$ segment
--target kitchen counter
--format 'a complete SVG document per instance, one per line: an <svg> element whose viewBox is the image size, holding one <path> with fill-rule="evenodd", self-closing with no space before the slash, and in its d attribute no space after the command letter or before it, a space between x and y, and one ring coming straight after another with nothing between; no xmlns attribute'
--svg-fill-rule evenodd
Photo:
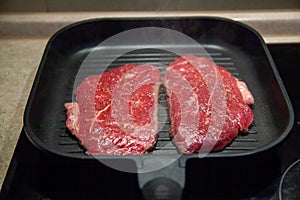
<svg viewBox="0 0 300 200"><path fill-rule="evenodd" d="M23 123L23 116L24 110L34 78L37 69L47 41L47 39L0 39L0 89L1 93L0 98L0 129L1 133L0 138L0 185L2 185L4 178L21 131Z"/></svg>
<svg viewBox="0 0 300 200"><path fill-rule="evenodd" d="M159 16L163 17L182 16L216 16L229 18L243 22L251 26L259 32L267 43L300 43L300 10L284 10L280 11L276 11L252 11L247 12L243 11L209 12L158 12L124 12L120 13L116 12L106 12L96 13L92 12L84 13L6 13L0 14L0 133L0 187L1 187L22 128L23 124L23 115L26 104L36 72L48 39L59 29L73 22L94 18L102 18L155 17Z"/></svg>

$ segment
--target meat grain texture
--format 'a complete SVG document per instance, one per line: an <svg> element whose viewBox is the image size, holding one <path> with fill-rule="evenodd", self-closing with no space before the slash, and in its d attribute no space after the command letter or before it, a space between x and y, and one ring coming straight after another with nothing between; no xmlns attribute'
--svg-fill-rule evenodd
<svg viewBox="0 0 300 200"><path fill-rule="evenodd" d="M158 129L157 124L158 89L161 82L160 72L156 67L145 65L137 66L128 64L104 73L99 76L97 75L87 77L75 90L76 102L66 103L67 113L67 117L66 126L79 140L82 145L87 150L86 153L90 155L116 155L141 154L152 148L156 141Z"/></svg>
<svg viewBox="0 0 300 200"><path fill-rule="evenodd" d="M250 125L252 124L254 116L252 110L248 105L254 103L254 99L244 82L239 81L223 68L217 65L205 57L196 57L187 55L179 58L169 65L165 74L165 83L167 90L169 109L169 113L171 124L171 135L180 152L187 154L202 151L218 151L224 149L225 146L232 142L233 139L237 137L239 131L247 132Z"/></svg>
<svg viewBox="0 0 300 200"><path fill-rule="evenodd" d="M158 133L158 108L159 86L162 82L159 70L155 66L143 65L139 66L128 64L98 75L89 76L75 89L76 102L66 103L67 115L66 126L78 139L89 155L116 155L143 154L155 145ZM170 136L180 152L188 154L203 151L218 151L223 149L237 137L239 131L247 132L253 121L254 115L249 105L254 103L254 98L244 82L239 81L223 68L206 58L186 55L179 58L170 64L165 73L164 82L168 98L169 112L171 125Z"/></svg>

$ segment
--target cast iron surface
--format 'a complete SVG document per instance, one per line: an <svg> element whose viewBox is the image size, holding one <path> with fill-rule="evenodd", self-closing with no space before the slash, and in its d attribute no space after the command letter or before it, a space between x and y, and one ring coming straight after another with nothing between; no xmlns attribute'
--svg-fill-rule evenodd
<svg viewBox="0 0 300 200"><path fill-rule="evenodd" d="M64 103L71 101L75 77L82 62L91 50L101 42L111 36L120 32L134 28L151 26L168 28L182 32L201 44L215 62L228 70L236 77L246 82L253 94L256 101L253 110L255 116L254 123L248 134L241 135L223 151L209 154L208 157L222 157L248 155L269 149L279 143L287 135L293 124L293 111L285 90L268 50L260 36L252 29L239 23L228 20L216 18L196 18L192 19L167 19L113 20L94 20L75 24L62 29L51 38L46 48L29 98L24 117L24 129L28 137L37 147L53 153L69 157L82 158L92 158L86 155L76 140L65 127L65 114ZM163 51L158 48L145 47L145 48L122 56L109 67L115 67L127 63L152 63L168 64L176 58L172 53ZM165 143L170 143L168 134L169 124L167 120L167 123L161 124L162 128L159 134L157 145L150 155L162 155L170 153L177 154L176 147L165 147ZM165 104L165 98L162 92L160 99L161 105ZM198 157L195 155L183 156L184 164L186 159L192 157ZM86 76L93 74L93 68L87 70ZM160 119L165 118L164 113L160 113ZM197 56L199 52L191 52Z"/></svg>

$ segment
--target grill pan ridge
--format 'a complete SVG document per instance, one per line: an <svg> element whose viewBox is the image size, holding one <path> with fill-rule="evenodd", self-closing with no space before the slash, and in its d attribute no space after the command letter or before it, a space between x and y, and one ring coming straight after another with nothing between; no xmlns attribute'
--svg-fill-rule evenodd
<svg viewBox="0 0 300 200"><path fill-rule="evenodd" d="M125 55L120 58L110 66L107 70L123 65L127 63L134 63L138 64L140 63L157 65L157 63L163 64L159 68L162 73L164 72L166 66L171 62L176 59L177 56L170 53L164 52L158 52L158 50L152 49L146 49L145 52L132 52L129 54ZM254 150L259 144L259 137L255 128L254 123L250 128L250 130L242 136L242 135L235 139L232 144L224 149L223 152L227 152L244 151ZM170 123L168 116L165 110L159 110L158 116L159 118L159 136L154 150L160 150L176 152L177 151L175 146L165 146L171 142L171 139L169 135ZM66 153L75 154L83 154L83 149L78 147L78 142L76 138L70 137L70 133L67 129L65 124L66 118L64 111L61 116L60 139L58 145L62 145L66 151ZM211 57L216 64L221 65L230 72L234 76L241 80L239 73L233 62L231 57L227 57L220 53L213 52L206 55L200 54L194 54L197 56L207 56ZM159 104L165 108L167 107L166 97L164 88L161 85L160 90ZM73 83L71 80L70 85L66 94L65 102L72 102ZM83 78L88 76L89 74L93 74L94 65L90 64L90 68L85 68L86 73L83 73L79 79L78 84L80 84ZM95 61L91 60L90 62L92 63ZM89 65L88 63L85 65Z"/></svg>
<svg viewBox="0 0 300 200"><path fill-rule="evenodd" d="M227 157L249 155L266 150L274 146L284 139L292 127L293 121L293 111L289 99L267 48L258 33L245 25L230 20L210 17L199 18L129 19L124 20L102 19L96 19L77 23L64 28L55 34L48 43L38 70L26 108L24 116L24 130L33 144L42 149L63 156L78 158L89 159L94 157L86 155L75 137L70 134L65 125L66 118L64 104L73 100L73 86L80 84L80 80L94 73L95 67L93 63L101 63L101 60L90 60L86 67L82 77L76 78L78 69L90 50L104 40L117 33L134 28L151 26L168 28L183 32L197 41L204 47L209 55L200 55L196 52L191 52L197 56L209 56L217 64L223 67L240 80L245 81L253 94L256 102L252 108L255 116L254 122L247 134L241 134L229 145L222 151L208 154L207 157ZM108 69L120 66L127 63L138 63L158 65L159 69L163 72L165 67L177 57L173 54L159 49L153 49L149 46L142 49L124 54L113 62ZM167 113L163 110L159 110L159 136L155 149L147 153L152 155L177 154L176 146L165 145L170 144L169 129L170 124ZM166 107L166 98L164 88L160 87L160 106ZM190 155L184 155L185 159L197 157L197 153Z"/></svg>

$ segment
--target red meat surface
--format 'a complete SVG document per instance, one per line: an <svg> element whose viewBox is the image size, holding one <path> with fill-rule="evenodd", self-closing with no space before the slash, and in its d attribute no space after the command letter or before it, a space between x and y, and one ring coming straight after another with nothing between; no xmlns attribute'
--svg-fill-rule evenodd
<svg viewBox="0 0 300 200"><path fill-rule="evenodd" d="M254 104L254 99L244 82L239 81L223 68L217 65L205 57L183 56L172 62L166 70L164 80L168 97L169 113L171 124L171 128L170 132L174 142L177 146L180 152L184 153L205 152L212 150L217 151L222 149L238 136L239 131L247 132L250 125L252 124L254 116L252 110L248 104Z"/></svg>
<svg viewBox="0 0 300 200"><path fill-rule="evenodd" d="M66 126L78 139L89 155L116 155L141 154L152 148L156 142L158 130L157 114L158 102L158 92L161 79L159 70L155 67L147 65L139 65L139 66L127 64L121 67L111 70L100 75L95 75L87 77L75 90L76 102L65 103L67 111L67 117Z"/></svg>

